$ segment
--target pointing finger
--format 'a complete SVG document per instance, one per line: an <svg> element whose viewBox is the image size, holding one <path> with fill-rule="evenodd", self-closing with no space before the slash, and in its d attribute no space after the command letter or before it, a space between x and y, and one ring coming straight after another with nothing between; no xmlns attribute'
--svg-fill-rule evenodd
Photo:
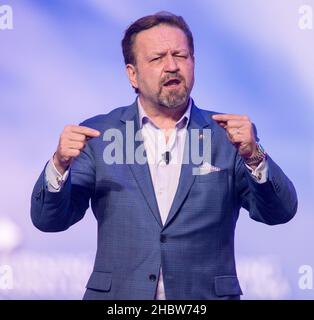
<svg viewBox="0 0 314 320"><path fill-rule="evenodd" d="M84 126L73 126L72 132L82 134L86 136L87 137L92 138L100 136L101 133L97 130Z"/></svg>
<svg viewBox="0 0 314 320"><path fill-rule="evenodd" d="M247 116L231 114L216 114L212 116L212 119L219 122L226 122L230 120L249 120L249 118Z"/></svg>

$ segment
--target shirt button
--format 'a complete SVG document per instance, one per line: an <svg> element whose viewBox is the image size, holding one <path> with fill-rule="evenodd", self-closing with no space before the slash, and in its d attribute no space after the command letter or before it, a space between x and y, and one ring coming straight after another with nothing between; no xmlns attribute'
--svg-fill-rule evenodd
<svg viewBox="0 0 314 320"><path fill-rule="evenodd" d="M160 235L160 242L162 243L166 243L167 241L167 239L165 235Z"/></svg>
<svg viewBox="0 0 314 320"><path fill-rule="evenodd" d="M156 275L152 274L150 275L149 276L149 280L153 282L155 282L157 278L156 279Z"/></svg>

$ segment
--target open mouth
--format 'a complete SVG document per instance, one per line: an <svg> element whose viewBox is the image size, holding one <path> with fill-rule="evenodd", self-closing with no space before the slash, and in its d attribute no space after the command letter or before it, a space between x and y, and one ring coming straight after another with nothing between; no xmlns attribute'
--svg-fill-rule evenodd
<svg viewBox="0 0 314 320"><path fill-rule="evenodd" d="M163 86L168 87L173 87L177 86L182 82L178 79L171 79L169 80L163 84Z"/></svg>

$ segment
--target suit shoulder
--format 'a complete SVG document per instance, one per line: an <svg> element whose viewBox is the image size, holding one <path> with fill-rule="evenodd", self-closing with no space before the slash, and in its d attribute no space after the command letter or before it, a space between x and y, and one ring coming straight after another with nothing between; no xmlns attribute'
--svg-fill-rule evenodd
<svg viewBox="0 0 314 320"><path fill-rule="evenodd" d="M205 109L197 107L197 111L206 121L206 122L210 123L213 127L214 129L217 125L220 128L216 122L212 118L213 115L217 114L221 114L221 112L217 112L212 110Z"/></svg>
<svg viewBox="0 0 314 320"><path fill-rule="evenodd" d="M211 127L211 129L215 131L217 136L224 140L227 140L227 135L226 137L225 131L213 118L212 120L212 116L216 114L224 114L221 112L214 111L212 110L204 109L197 107L199 113Z"/></svg>
<svg viewBox="0 0 314 320"><path fill-rule="evenodd" d="M217 114L223 114L222 112L212 111L214 110L203 109L198 107L199 112L205 117L211 116Z"/></svg>
<svg viewBox="0 0 314 320"><path fill-rule="evenodd" d="M80 125L86 126L95 129L99 130L103 129L107 125L111 126L115 126L119 121L123 112L129 107L125 106L123 107L119 107L112 110L106 114L100 114L87 119L80 123Z"/></svg>

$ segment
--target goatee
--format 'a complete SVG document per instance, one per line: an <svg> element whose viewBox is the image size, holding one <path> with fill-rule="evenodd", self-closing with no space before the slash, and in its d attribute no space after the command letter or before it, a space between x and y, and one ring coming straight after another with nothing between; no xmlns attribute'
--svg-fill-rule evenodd
<svg viewBox="0 0 314 320"><path fill-rule="evenodd" d="M157 99L158 99L158 104L164 107L169 109L173 109L177 108L181 106L185 103L187 102L189 95L189 91L186 85L185 81L183 77L177 74L169 74L161 81L160 88ZM179 81L178 87L169 90L164 87L167 82L174 79L175 79Z"/></svg>

